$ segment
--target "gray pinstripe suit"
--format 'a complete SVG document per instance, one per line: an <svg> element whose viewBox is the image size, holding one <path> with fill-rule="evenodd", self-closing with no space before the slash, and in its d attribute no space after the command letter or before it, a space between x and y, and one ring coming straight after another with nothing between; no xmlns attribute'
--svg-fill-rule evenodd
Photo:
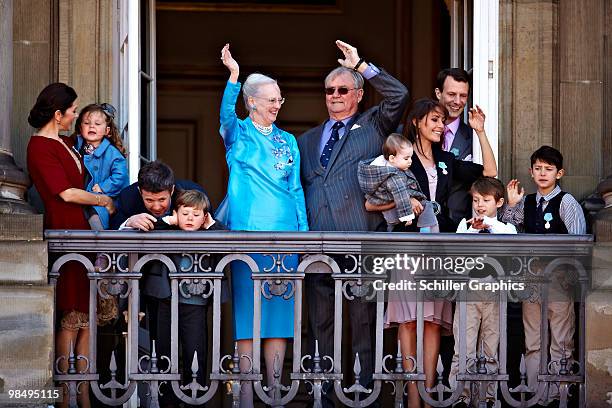
<svg viewBox="0 0 612 408"><path fill-rule="evenodd" d="M319 149L324 123L309 130L297 139L301 157L301 177L305 196L309 227L311 231L384 231L386 223L380 213L369 213L365 211L363 194L359 186L357 175L359 161L375 157L381 154L381 146L387 135L395 131L400 121L409 97L408 91L402 83L383 70L368 81L384 98L380 104L361 114L357 114L348 122L344 136L335 145L326 169L321 166ZM318 339L321 355L333 356L333 330L334 292L332 278L328 275L318 275L308 274L306 280L306 291L308 302L310 350L312 356L314 339ZM353 355L358 351L362 367L360 384L370 384L373 369L372 336L375 322L374 309L375 304L357 300L349 304L353 346Z"/></svg>

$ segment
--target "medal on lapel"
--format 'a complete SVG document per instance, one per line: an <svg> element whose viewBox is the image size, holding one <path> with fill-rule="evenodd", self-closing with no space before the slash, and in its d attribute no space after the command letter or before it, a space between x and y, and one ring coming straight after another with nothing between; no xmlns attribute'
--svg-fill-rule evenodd
<svg viewBox="0 0 612 408"><path fill-rule="evenodd" d="M550 226L550 221L554 220L553 219L553 217L551 213L545 213L544 216L544 220L546 221L545 225L545 229L550 229L551 225Z"/></svg>
<svg viewBox="0 0 612 408"><path fill-rule="evenodd" d="M439 168L442 169L442 174L446 175L448 174L447 167L446 163L444 162L439 162L438 165Z"/></svg>
<svg viewBox="0 0 612 408"><path fill-rule="evenodd" d="M459 151L458 148L454 147L456 148L453 148L449 151L456 157L460 156L459 155Z"/></svg>

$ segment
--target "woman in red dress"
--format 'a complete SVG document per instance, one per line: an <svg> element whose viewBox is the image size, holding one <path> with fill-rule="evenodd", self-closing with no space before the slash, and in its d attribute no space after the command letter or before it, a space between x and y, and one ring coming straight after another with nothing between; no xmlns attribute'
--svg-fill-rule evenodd
<svg viewBox="0 0 612 408"><path fill-rule="evenodd" d="M37 131L30 139L27 149L27 165L30 176L44 204L45 209L44 222L44 229L89 230L90 226L86 220L83 205L101 205L106 207L110 213L114 212L113 200L106 195L90 193L84 190L85 168L69 137L60 136L58 132L70 130L74 120L77 116L76 93L74 89L62 83L55 83L47 86L40 94L27 120ZM71 342L75 347L75 354L88 356L89 328L88 324L89 296L89 281L83 265L74 261L66 264L61 268L56 290L57 308L57 316L61 318L56 340L56 357L65 356L67 361ZM84 389L79 396L79 406L89 407L88 389ZM78 371L83 370L86 364L79 361ZM60 369L65 370L68 362L64 361ZM62 405L67 405L67 397Z"/></svg>

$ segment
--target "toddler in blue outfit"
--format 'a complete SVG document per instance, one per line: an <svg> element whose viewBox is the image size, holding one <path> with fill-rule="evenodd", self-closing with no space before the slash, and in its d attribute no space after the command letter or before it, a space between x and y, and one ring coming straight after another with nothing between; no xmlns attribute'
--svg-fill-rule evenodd
<svg viewBox="0 0 612 408"><path fill-rule="evenodd" d="M75 132L72 137L75 138L75 146L82 156L87 171L86 190L90 192L104 194L113 198L119 195L120 191L129 185L129 179L124 147L118 129L114 122L116 110L111 104L88 104L81 112L76 122ZM104 206L95 206L87 214L91 228L95 230L108 229L110 215Z"/></svg>

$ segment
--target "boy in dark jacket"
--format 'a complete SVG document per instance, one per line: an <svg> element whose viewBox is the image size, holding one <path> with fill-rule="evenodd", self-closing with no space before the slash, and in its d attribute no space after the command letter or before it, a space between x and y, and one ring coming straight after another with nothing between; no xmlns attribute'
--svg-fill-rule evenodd
<svg viewBox="0 0 612 408"><path fill-rule="evenodd" d="M201 280L197 283L190 280L180 279L179 284L179 306L178 310L179 322L178 328L179 340L182 351L182 363L183 381L189 382L192 378L190 370L194 355L197 351L198 371L198 383L204 387L205 383L207 348L207 312L209 300L207 295L212 289ZM172 215L164 217L155 224L155 230L172 229L179 229L183 231L222 230L228 230L223 224L213 219L209 211L210 203L206 195L199 190L185 190L180 192L176 199L176 207ZM159 268L160 275L149 274L148 278L158 279L160 283L156 286L168 296L159 303L158 320L158 348L161 355L170 356L171 291L168 270L162 262L156 264ZM219 260L217 256L204 256L201 262L196 262L191 254L173 254L171 257L176 267L178 273L202 271L213 272L215 267ZM172 391L167 389L162 402L170 403ZM223 284L221 297L222 301L227 297L227 285Z"/></svg>

